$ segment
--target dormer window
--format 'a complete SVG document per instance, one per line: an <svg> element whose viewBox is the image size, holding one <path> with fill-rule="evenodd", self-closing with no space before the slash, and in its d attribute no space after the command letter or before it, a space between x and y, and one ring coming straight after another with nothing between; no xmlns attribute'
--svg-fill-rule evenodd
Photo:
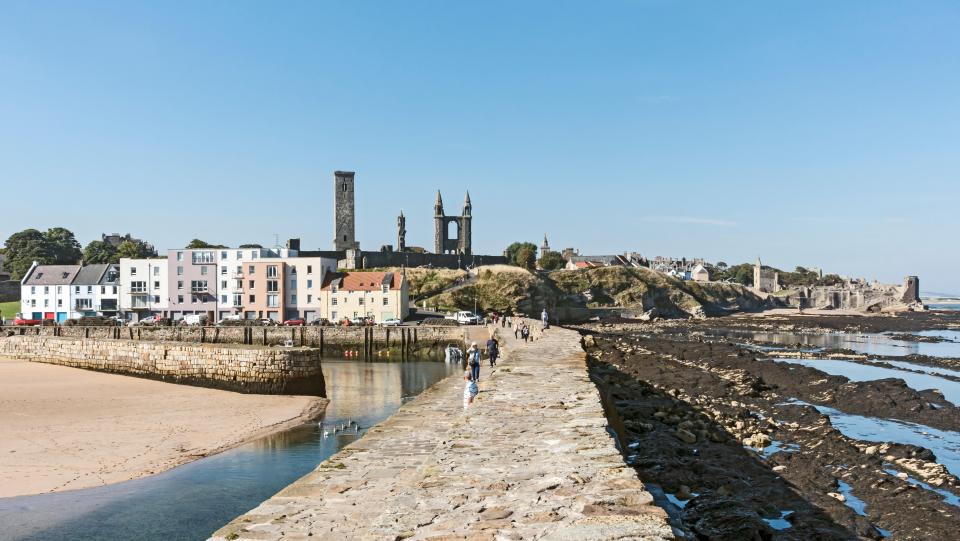
<svg viewBox="0 0 960 541"><path fill-rule="evenodd" d="M389 285L387 284L383 284L381 287L381 289L383 293L387 293L389 290Z"/></svg>
<svg viewBox="0 0 960 541"><path fill-rule="evenodd" d="M44 275L43 274L42 272L38 272L36 276L36 278L40 278Z"/></svg>
<svg viewBox="0 0 960 541"><path fill-rule="evenodd" d="M333 293L337 293L338 291L338 287L336 284L332 284L331 287L331 292Z"/></svg>

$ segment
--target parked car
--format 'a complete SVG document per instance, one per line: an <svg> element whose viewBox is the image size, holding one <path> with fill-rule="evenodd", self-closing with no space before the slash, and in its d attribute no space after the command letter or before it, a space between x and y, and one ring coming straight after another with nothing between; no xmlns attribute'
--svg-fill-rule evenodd
<svg viewBox="0 0 960 541"><path fill-rule="evenodd" d="M327 326L331 325L331 322L324 318L317 318L307 323L307 325L314 326Z"/></svg>
<svg viewBox="0 0 960 541"><path fill-rule="evenodd" d="M467 311L460 311L451 316L447 316L447 319L451 319L462 325L476 325L482 323L483 319L479 316L471 312Z"/></svg>
<svg viewBox="0 0 960 541"><path fill-rule="evenodd" d="M234 315L228 315L219 320L216 324L217 326L230 325L235 325L242 319L238 313Z"/></svg>
<svg viewBox="0 0 960 541"><path fill-rule="evenodd" d="M385 319L382 323L381 321L381 326L398 326L402 324L402 320L395 318Z"/></svg>
<svg viewBox="0 0 960 541"><path fill-rule="evenodd" d="M254 325L265 326L275 326L279 325L279 322L275 320L267 318L261 318L256 320L255 321Z"/></svg>
<svg viewBox="0 0 960 541"><path fill-rule="evenodd" d="M41 319L37 319L27 318L22 314L16 314L13 325L18 326L32 326L41 325L44 321Z"/></svg>
<svg viewBox="0 0 960 541"><path fill-rule="evenodd" d="M204 314L187 314L180 320L181 324L195 326L200 325L204 325L207 320L207 316Z"/></svg>
<svg viewBox="0 0 960 541"><path fill-rule="evenodd" d="M135 322L130 323L131 326L148 326L155 325L161 318L155 315L151 315L143 318Z"/></svg>
<svg viewBox="0 0 960 541"><path fill-rule="evenodd" d="M285 321L283 323L284 326L304 326L306 321L302 318L293 318Z"/></svg>

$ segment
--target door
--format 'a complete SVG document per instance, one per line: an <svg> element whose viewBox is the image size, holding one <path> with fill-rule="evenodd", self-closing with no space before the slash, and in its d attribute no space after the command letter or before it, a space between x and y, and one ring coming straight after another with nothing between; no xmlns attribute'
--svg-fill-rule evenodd
<svg viewBox="0 0 960 541"><path fill-rule="evenodd" d="M39 320L42 319L43 313L39 312L33 312L32 315L31 319L35 320Z"/></svg>
<svg viewBox="0 0 960 541"><path fill-rule="evenodd" d="M304 311L304 319L306 323L310 323L316 319L316 312L312 310L308 310Z"/></svg>
<svg viewBox="0 0 960 541"><path fill-rule="evenodd" d="M65 312L57 312L56 315L56 322L61 323L67 320L67 313Z"/></svg>

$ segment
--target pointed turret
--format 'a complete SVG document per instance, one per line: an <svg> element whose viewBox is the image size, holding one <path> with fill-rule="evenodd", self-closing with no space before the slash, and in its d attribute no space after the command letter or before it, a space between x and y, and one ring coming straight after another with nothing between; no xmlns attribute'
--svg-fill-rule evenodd
<svg viewBox="0 0 960 541"><path fill-rule="evenodd" d="M440 190L438 188L435 204L435 216L443 216L443 204Z"/></svg>
<svg viewBox="0 0 960 541"><path fill-rule="evenodd" d="M464 202L463 213L464 216L470 216L472 212L472 205L469 193L467 190Z"/></svg>

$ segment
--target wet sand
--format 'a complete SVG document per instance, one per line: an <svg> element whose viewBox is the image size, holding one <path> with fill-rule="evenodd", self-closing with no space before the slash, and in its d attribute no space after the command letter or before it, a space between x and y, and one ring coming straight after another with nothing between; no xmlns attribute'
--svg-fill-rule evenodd
<svg viewBox="0 0 960 541"><path fill-rule="evenodd" d="M86 488L143 477L222 451L252 439L302 423L322 413L326 400L319 397L252 395L181 385L52 365L0 358L0 498Z"/></svg>

